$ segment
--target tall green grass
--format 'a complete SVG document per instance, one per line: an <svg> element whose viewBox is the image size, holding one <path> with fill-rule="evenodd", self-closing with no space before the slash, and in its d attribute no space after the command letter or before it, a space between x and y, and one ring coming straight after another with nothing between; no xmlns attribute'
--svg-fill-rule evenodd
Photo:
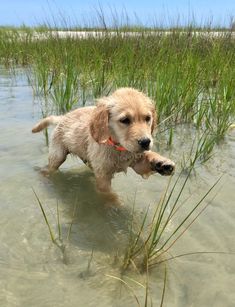
<svg viewBox="0 0 235 307"><path fill-rule="evenodd" d="M185 209L189 199L183 199L185 188L190 179L190 175L193 169L192 165L186 176L183 175L184 171L181 172L175 182L171 186L171 177L168 183L165 190L162 194L162 197L156 205L154 211L150 213L148 207L140 224L136 227L134 223L134 218L130 224L129 241L123 261L123 269L126 270L131 265L143 271L147 271L163 261L163 257L171 251L172 247L182 236L212 201L205 200L217 184L221 178L220 178L205 192L189 209ZM135 215L133 210L133 218ZM169 226L173 224L173 228ZM213 200L215 196L211 199Z"/></svg>
<svg viewBox="0 0 235 307"><path fill-rule="evenodd" d="M67 258L66 251L70 238L71 233L74 220L74 217L77 210L77 199L75 199L75 201L71 223L70 223L66 234L62 234L61 223L60 214L58 201L57 200L56 215L56 227L52 224L45 209L44 204L43 204L35 190L32 188L33 193L37 201L37 203L43 216L43 218L45 222L49 232L50 238L52 242L61 252L63 263L67 264L68 260ZM88 272L90 267L90 263L92 260L91 256L91 259L88 263L88 267L87 270ZM93 257L93 252L92 250L92 255Z"/></svg>
<svg viewBox="0 0 235 307"><path fill-rule="evenodd" d="M93 34L81 39L70 36L63 38L51 28L35 29L25 28L18 30L0 28L0 63L8 67L22 66L26 68L29 81L33 88L35 95L40 96L42 103L42 113L44 117L49 113L61 114L67 112L76 107L88 104L95 98L108 94L117 88L126 86L138 88L150 96L156 105L159 121L165 129L175 125L187 123L195 127L202 138L201 142L205 148L203 161L207 159L209 150L215 144L224 136L228 128L234 122L235 108L235 40L232 31L220 32L219 36L213 36L213 28L198 32L191 26L183 30L175 28L168 33L154 29L147 29L140 26L136 32L130 28L122 26L109 29L102 18L98 15L102 23L101 27ZM174 133L170 128L168 142L170 146L174 141Z"/></svg>

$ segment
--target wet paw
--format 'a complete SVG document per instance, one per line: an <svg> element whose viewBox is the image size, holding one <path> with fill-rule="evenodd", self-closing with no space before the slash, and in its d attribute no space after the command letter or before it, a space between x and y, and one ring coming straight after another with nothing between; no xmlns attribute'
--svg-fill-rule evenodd
<svg viewBox="0 0 235 307"><path fill-rule="evenodd" d="M156 172L160 173L162 175L167 175L165 176L172 175L174 173L175 169L175 163L173 161L169 160L155 160L151 162L151 169Z"/></svg>

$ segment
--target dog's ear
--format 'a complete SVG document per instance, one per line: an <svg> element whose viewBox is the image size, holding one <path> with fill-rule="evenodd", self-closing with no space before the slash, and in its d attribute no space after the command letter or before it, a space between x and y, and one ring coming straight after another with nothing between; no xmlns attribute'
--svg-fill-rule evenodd
<svg viewBox="0 0 235 307"><path fill-rule="evenodd" d="M109 113L107 107L104 103L99 103L101 104L98 104L95 110L91 119L90 126L90 132L95 141L99 143L105 143L108 139L110 135L109 134L108 122L109 120Z"/></svg>

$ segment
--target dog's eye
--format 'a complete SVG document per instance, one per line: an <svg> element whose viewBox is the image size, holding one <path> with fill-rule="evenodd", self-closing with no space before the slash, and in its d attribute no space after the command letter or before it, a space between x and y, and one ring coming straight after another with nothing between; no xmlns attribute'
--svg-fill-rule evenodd
<svg viewBox="0 0 235 307"><path fill-rule="evenodd" d="M124 117L125 118L121 118L119 121L124 124L127 125L128 125L132 122L131 121L129 117Z"/></svg>
<svg viewBox="0 0 235 307"><path fill-rule="evenodd" d="M145 120L148 124L150 122L151 118L152 117L148 115L145 117Z"/></svg>

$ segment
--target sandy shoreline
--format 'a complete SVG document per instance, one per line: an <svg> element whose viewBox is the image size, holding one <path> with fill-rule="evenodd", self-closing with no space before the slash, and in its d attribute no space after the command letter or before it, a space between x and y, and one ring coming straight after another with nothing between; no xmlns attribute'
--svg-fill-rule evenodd
<svg viewBox="0 0 235 307"><path fill-rule="evenodd" d="M141 32L123 31L110 31L106 32L98 31L57 31L53 30L48 32L39 32L35 31L32 36L36 39L47 39L48 37L52 37L80 39L86 39L92 37L97 38L101 38L106 36L107 34L113 36L119 35L123 37L126 36L136 37L141 36L157 36L170 35L174 33L173 31L145 31ZM185 31L182 31L181 34L185 34L194 36L218 38L223 37L228 35L232 35L232 38L235 38L235 31L231 32L232 31L193 31L189 32ZM28 33L20 33L24 37Z"/></svg>

